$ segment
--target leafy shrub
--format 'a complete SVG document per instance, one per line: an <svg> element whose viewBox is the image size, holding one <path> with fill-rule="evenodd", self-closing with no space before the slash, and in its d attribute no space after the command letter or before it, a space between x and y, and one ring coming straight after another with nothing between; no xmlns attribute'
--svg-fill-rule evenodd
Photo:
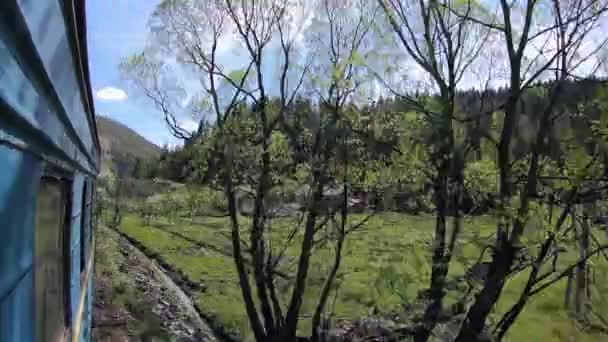
<svg viewBox="0 0 608 342"><path fill-rule="evenodd" d="M198 216L207 214L211 211L222 213L227 212L228 208L227 202L224 193L218 190L212 189L208 187L203 187L201 188L196 188L189 190L185 197L186 197L186 205L188 210L192 216Z"/></svg>

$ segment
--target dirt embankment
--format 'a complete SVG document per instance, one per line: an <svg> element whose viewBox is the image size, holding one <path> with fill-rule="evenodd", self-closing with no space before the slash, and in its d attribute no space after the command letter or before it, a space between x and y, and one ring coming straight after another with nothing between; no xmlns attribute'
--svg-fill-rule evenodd
<svg viewBox="0 0 608 342"><path fill-rule="evenodd" d="M167 276L159 266L117 233L106 228L99 228L97 239L97 253L93 341L161 341L165 340L219 342L210 327L202 320L189 297Z"/></svg>

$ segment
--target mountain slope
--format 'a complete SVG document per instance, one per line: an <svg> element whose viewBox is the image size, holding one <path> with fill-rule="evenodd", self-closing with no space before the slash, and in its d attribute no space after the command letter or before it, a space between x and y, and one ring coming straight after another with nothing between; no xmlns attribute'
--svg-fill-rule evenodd
<svg viewBox="0 0 608 342"><path fill-rule="evenodd" d="M102 176L107 175L117 163L124 162L128 163L133 162L136 158L145 159L152 159L159 156L161 148L146 139L128 127L109 118L101 116L97 116L97 126L102 153Z"/></svg>

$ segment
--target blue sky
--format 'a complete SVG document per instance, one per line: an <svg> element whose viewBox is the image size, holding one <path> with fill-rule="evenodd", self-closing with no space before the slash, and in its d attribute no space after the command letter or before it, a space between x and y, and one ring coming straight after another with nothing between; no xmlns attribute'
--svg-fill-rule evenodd
<svg viewBox="0 0 608 342"><path fill-rule="evenodd" d="M158 145L168 144L173 145L179 144L178 139L172 137L164 123L163 116L143 97L130 89L126 81L121 79L118 66L121 60L141 51L146 43L148 20L160 0L92 0L87 2L88 41L91 78L97 114L109 117L124 124ZM243 48L231 37L223 37L219 60L227 69L242 68L243 60ZM277 91L276 72L280 64L278 46L270 45L264 65L268 90L272 93ZM464 88L478 85L478 74L473 73L464 78L460 86ZM409 79L418 81L424 78L419 69L415 67L409 70ZM196 124L191 118L181 117L182 127L196 129ZM485 77L484 71L476 70L481 74ZM306 17L305 10L300 19ZM296 50L304 51L301 47ZM493 64L492 69L497 67Z"/></svg>
<svg viewBox="0 0 608 342"><path fill-rule="evenodd" d="M87 12L89 59L91 74L91 81L93 89L97 114L109 117L126 125L157 145L168 144L172 146L181 142L172 136L165 125L162 114L155 109L153 105L129 86L127 81L122 79L119 70L119 65L122 59L142 51L146 43L148 29L147 22L160 0L96 0L87 2ZM226 37L219 52L222 64L229 68L241 68L243 63L242 59L244 51L233 38ZM271 69L277 67L275 56L279 56L279 50L268 49L270 54L265 67ZM179 118L182 127L194 130L198 125L189 117ZM270 89L277 87L270 81ZM273 70L267 70L272 74Z"/></svg>
<svg viewBox="0 0 608 342"><path fill-rule="evenodd" d="M91 78L97 114L109 117L131 128L157 145L175 145L181 142L172 136L165 125L163 115L139 93L129 86L129 82L121 78L119 67L121 60L144 50L148 33L147 22L160 0L87 0L87 11L89 59ZM218 59L226 70L236 70L244 67L246 52L233 34L222 37ZM278 74L281 54L278 42L273 41L266 50L263 66L267 91L272 95L278 95ZM293 24L303 30L310 25L310 7L293 7ZM179 120L183 128L196 129L197 125L192 118L184 115ZM307 51L299 37L297 41L298 46L296 55L292 56L292 61L305 57ZM186 85L190 96L199 89ZM292 85L297 83L298 73L288 76L293 78ZM187 77L184 73L181 77Z"/></svg>
<svg viewBox="0 0 608 342"><path fill-rule="evenodd" d="M89 60L91 72L91 81L93 89L97 114L109 117L126 125L156 144L177 144L177 139L173 138L165 127L162 115L151 105L142 98L131 93L125 81L121 79L118 66L122 58L127 57L140 51L145 44L147 28L146 23L159 0L96 0L87 2L87 13Z"/></svg>

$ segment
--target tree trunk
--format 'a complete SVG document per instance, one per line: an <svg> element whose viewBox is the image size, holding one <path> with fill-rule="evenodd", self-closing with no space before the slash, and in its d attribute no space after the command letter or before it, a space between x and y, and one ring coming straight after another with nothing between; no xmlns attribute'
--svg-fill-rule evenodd
<svg viewBox="0 0 608 342"><path fill-rule="evenodd" d="M238 222L238 216L234 191L231 176L229 172L231 165L227 165L226 175L224 175L224 186L231 222L231 238L232 242L233 256L239 279L239 283L245 305L246 312L250 322L250 326L257 342L264 342L266 336L258 315L253 299L251 285L250 285L241 248L240 230Z"/></svg>
<svg viewBox="0 0 608 342"><path fill-rule="evenodd" d="M340 227L336 227L338 230L338 239L336 243L334 262L322 290L319 301L312 318L312 333L311 342L319 342L324 341L323 335L327 330L328 327L326 326L329 322L325 319L322 320L322 314L328 300L331 289L336 277L341 264L343 247L346 236L346 228L348 213L348 189L346 181L347 163L347 159L344 157L344 172L345 176L343 187L343 194L341 209L341 218Z"/></svg>
<svg viewBox="0 0 608 342"><path fill-rule="evenodd" d="M470 309L457 337L455 342L471 342L480 340L482 332L485 326L485 322L494 305L500 296L504 285L505 279L510 269L514 255L514 249L509 240L507 223L510 218L506 215L501 215L497 227L495 249L487 278L481 291L476 295L476 299ZM516 110L520 87L519 62L511 58L511 94L505 105L505 112L498 150L499 186L500 191L499 212L503 212L513 193L511 177L511 143L516 117Z"/></svg>
<svg viewBox="0 0 608 342"><path fill-rule="evenodd" d="M499 249L493 257L488 276L481 291L476 295L476 299L469 311L463 323L460 331L455 341L458 342L473 342L483 340L483 331L485 327L485 322L494 305L500 296L503 288L505 279L510 269L514 254L514 250L508 241L504 241L504 247Z"/></svg>
<svg viewBox="0 0 608 342"><path fill-rule="evenodd" d="M588 266L586 262L584 262L577 265L575 273L574 304L574 308L577 319L584 319L586 314L585 309L587 301L588 285ZM577 240L579 245L580 260L586 260L589 250L589 227L587 219L582 212L582 221L580 225L579 235Z"/></svg>
<svg viewBox="0 0 608 342"><path fill-rule="evenodd" d="M572 312L571 300L572 296L572 286L574 278L574 273L571 271L568 275L567 283L567 287L565 292L564 301L564 305L566 309L568 312Z"/></svg>
<svg viewBox="0 0 608 342"><path fill-rule="evenodd" d="M529 299L534 286L537 282L538 276L543 265L553 247L555 239L555 235L551 234L543 243L539 251L539 253L534 262L526 284L518 300L503 316L497 325L495 331L497 331L496 336L495 335L497 341L501 341L523 310Z"/></svg>
<svg viewBox="0 0 608 342"><path fill-rule="evenodd" d="M422 342L427 341L435 325L443 306L445 281L448 271L448 260L446 260L446 223L448 196L447 181L448 183L447 170L444 169L438 177L436 188L436 197L437 213L433 244L432 267L431 278L427 295L430 303L426 306L422 324L417 330L414 337L416 342Z"/></svg>
<svg viewBox="0 0 608 342"><path fill-rule="evenodd" d="M445 285L453 252L462 227L461 217L462 197L464 185L464 180L462 160L457 156L446 160L439 170L439 174L435 186L437 212L434 241L433 245L432 270L428 296L430 301L426 307L423 319L423 323L417 330L414 337L415 341L422 342L427 341L436 325L443 309L443 300L446 294ZM447 215L453 215L453 226L448 242L447 225ZM450 139L449 147L454 155L458 154L454 152L453 139ZM450 138L452 136L451 125L448 129Z"/></svg>
<svg viewBox="0 0 608 342"><path fill-rule="evenodd" d="M311 342L319 342L323 341L321 338L322 329L321 325L322 321L322 314L324 309L332 287L334 281L341 263L341 255L343 246L344 238L342 235L337 242L335 259L334 263L322 290L318 305L315 310L312 321L312 333Z"/></svg>
<svg viewBox="0 0 608 342"><path fill-rule="evenodd" d="M314 239L315 228L319 210L318 206L323 194L323 185L321 172L317 171L314 179L316 183L312 199L306 220L304 236L302 242L296 277L291 299L289 305L285 318L285 325L281 334L284 341L291 341L295 340L299 313L302 303L302 299L306 286L306 282Z"/></svg>
<svg viewBox="0 0 608 342"><path fill-rule="evenodd" d="M271 305L267 285L267 277L265 265L266 249L265 243L266 207L265 209L266 196L270 187L269 176L270 178L270 168L269 141L271 132L268 127L266 112L266 106L264 96L258 109L260 113L262 128L262 145L263 149L261 159L261 167L259 183L256 190L256 194L254 202L254 210L250 238L250 244L253 266L253 273L255 281L258 298L261 307L261 311L264 321L266 333L273 334L277 327L273 311Z"/></svg>

